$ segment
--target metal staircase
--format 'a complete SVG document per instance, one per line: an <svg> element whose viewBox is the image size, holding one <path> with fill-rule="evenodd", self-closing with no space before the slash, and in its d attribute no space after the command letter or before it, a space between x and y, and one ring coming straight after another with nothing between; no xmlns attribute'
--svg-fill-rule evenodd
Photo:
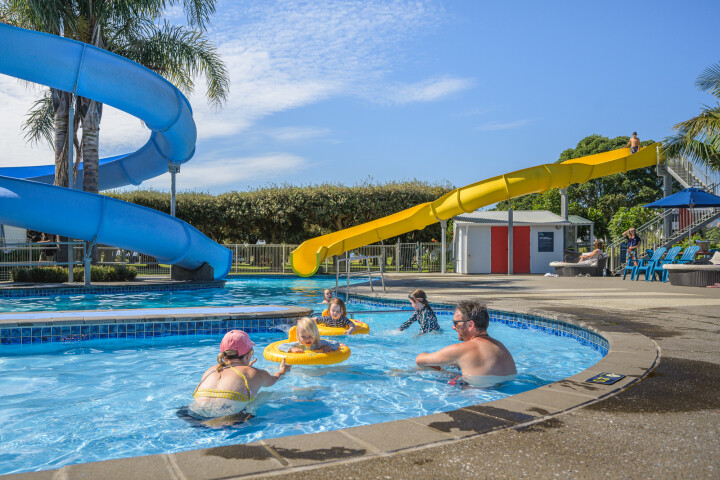
<svg viewBox="0 0 720 480"><path fill-rule="evenodd" d="M665 166L667 170L684 188L695 187L701 188L709 192L716 194L720 183L720 172L712 172L706 167L701 167L684 157L667 158Z"/></svg>
<svg viewBox="0 0 720 480"><path fill-rule="evenodd" d="M720 208L698 208L691 211L683 209L682 215L679 209L669 209L660 213L650 221L635 230L643 241L643 248L653 249L663 246L668 247L678 242L720 218ZM720 172L711 172L705 167L701 167L684 157L666 159L665 167L667 172L685 188L697 187L718 195L720 190ZM623 271L625 264L621 255L621 246L625 240L621 237L608 245L609 265L614 274ZM663 234L663 226L667 220L672 225L671 233L667 238ZM681 223L681 214L685 220Z"/></svg>

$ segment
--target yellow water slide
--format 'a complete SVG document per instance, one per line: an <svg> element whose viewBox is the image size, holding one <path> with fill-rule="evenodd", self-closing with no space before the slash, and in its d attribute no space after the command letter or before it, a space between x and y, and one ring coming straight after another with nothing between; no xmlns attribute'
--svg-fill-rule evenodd
<svg viewBox="0 0 720 480"><path fill-rule="evenodd" d="M657 154L660 143L655 143L631 155L629 147L570 160L557 164L545 164L486 179L454 190L432 202L424 203L376 220L305 241L291 253L291 265L296 274L309 277L316 272L320 264L328 257L336 255L417 229L421 229L436 222L449 219L460 214L471 212L488 205L533 193L541 193L554 188L564 188L575 183L583 183L592 179L654 165L659 160Z"/></svg>

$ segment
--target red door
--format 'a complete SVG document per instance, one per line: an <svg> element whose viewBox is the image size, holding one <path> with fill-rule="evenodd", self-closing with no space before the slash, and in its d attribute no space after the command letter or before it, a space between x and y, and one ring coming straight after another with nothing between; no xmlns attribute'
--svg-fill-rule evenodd
<svg viewBox="0 0 720 480"><path fill-rule="evenodd" d="M496 274L503 274L507 273L508 257L508 227L496 227L494 225L491 229L491 273Z"/></svg>
<svg viewBox="0 0 720 480"><path fill-rule="evenodd" d="M491 273L496 274L506 274L508 271L508 227L491 227ZM530 273L530 226L513 227L513 273Z"/></svg>

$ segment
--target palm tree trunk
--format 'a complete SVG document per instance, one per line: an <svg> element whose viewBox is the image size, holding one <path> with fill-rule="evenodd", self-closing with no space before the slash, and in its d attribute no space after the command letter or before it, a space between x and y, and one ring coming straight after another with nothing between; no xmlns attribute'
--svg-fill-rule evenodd
<svg viewBox="0 0 720 480"><path fill-rule="evenodd" d="M83 167L83 190L87 192L98 193L99 189L99 126L102 114L102 104L93 100L82 98L80 104L80 111L82 123L82 143L81 143ZM93 246L91 256L93 265L99 263L99 254L97 246Z"/></svg>
<svg viewBox="0 0 720 480"><path fill-rule="evenodd" d="M54 185L68 187L68 168L69 168L67 143L70 99L70 93L62 91L56 89L52 89L52 98L54 114L54 127L55 141L54 145L55 155L55 174Z"/></svg>
<svg viewBox="0 0 720 480"><path fill-rule="evenodd" d="M54 185L64 187L68 187L68 171L69 167L67 142L69 118L69 109L71 97L70 93L55 89L51 89L54 114L54 130L55 140L54 144L55 156L55 174ZM66 262L68 258L68 245L59 245L56 261L61 262ZM58 237L58 242L66 242L69 240L65 237Z"/></svg>
<svg viewBox="0 0 720 480"><path fill-rule="evenodd" d="M98 193L99 183L99 127L102 115L102 103L87 99L82 99L81 109L82 119L82 143L81 143L83 163L83 190L87 192Z"/></svg>

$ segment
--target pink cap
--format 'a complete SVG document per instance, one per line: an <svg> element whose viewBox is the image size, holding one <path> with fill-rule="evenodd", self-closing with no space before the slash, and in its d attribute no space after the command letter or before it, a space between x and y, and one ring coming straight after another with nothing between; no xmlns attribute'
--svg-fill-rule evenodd
<svg viewBox="0 0 720 480"><path fill-rule="evenodd" d="M236 350L239 356L243 356L251 350L255 344L251 341L249 336L246 332L239 330L231 330L225 334L221 342L220 348L221 352L228 350Z"/></svg>

